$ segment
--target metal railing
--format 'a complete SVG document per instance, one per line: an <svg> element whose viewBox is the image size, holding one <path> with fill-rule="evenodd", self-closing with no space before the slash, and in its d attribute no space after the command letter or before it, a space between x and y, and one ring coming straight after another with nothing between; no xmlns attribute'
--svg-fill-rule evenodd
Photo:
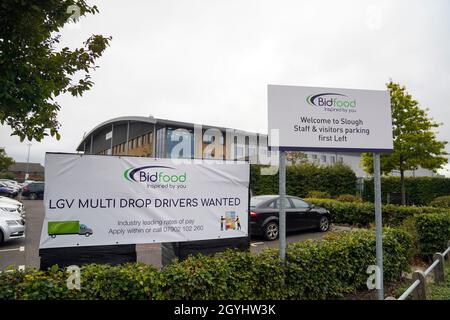
<svg viewBox="0 0 450 320"><path fill-rule="evenodd" d="M445 259L450 260L450 240L447 244L447 249L442 253L438 253L434 254L433 258L433 262L425 271L417 270L413 273L413 279L414 281L408 289L397 299L394 297L389 297L385 300L406 300L413 293L413 300L426 300L426 277L434 270L434 282L437 283L443 282L445 279Z"/></svg>

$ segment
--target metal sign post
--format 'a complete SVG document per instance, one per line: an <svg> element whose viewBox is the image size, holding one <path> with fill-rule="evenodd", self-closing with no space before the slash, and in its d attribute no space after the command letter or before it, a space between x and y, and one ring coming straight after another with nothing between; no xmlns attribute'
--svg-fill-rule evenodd
<svg viewBox="0 0 450 320"><path fill-rule="evenodd" d="M284 265L286 253L286 210L285 206L286 192L286 166L285 162L286 158L285 151L279 150L279 255L282 262Z"/></svg>
<svg viewBox="0 0 450 320"><path fill-rule="evenodd" d="M334 88L278 85L268 85L268 133L277 130L278 136L269 135L268 147L280 149L279 186L280 207L279 222L280 257L284 263L286 240L285 235L286 229L285 194L286 190L285 161L285 152L290 151L337 152L374 153L375 210L376 222L376 277L379 300L384 297L383 279L382 226L380 172L380 153L389 153L393 151L392 121L390 95L388 90L369 90Z"/></svg>
<svg viewBox="0 0 450 320"><path fill-rule="evenodd" d="M378 276L376 279L378 282L378 299L383 301L384 297L384 292L383 269L383 262L382 239L382 222L381 199L381 182L380 175L381 177L380 166L380 154L375 152L373 156L374 164L374 185L375 197L374 201L375 205L376 241L376 261L378 268Z"/></svg>

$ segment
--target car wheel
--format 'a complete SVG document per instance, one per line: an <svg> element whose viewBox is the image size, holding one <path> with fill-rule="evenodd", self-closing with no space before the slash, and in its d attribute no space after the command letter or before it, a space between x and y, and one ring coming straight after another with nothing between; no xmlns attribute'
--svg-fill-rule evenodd
<svg viewBox="0 0 450 320"><path fill-rule="evenodd" d="M35 193L31 193L29 196L30 200L36 200L37 198L37 194Z"/></svg>
<svg viewBox="0 0 450 320"><path fill-rule="evenodd" d="M51 235L51 238L56 238L56 235Z"/></svg>
<svg viewBox="0 0 450 320"><path fill-rule="evenodd" d="M4 239L4 236L2 231L0 229L0 244L3 243Z"/></svg>
<svg viewBox="0 0 450 320"><path fill-rule="evenodd" d="M272 241L277 239L279 234L279 228L278 223L274 222L269 222L264 228L264 238L267 240Z"/></svg>
<svg viewBox="0 0 450 320"><path fill-rule="evenodd" d="M88 237L92 234L89 233L86 233L85 236Z"/></svg>
<svg viewBox="0 0 450 320"><path fill-rule="evenodd" d="M329 220L327 216L323 216L320 218L319 225L319 229L321 232L325 232L329 230L330 226L330 224Z"/></svg>

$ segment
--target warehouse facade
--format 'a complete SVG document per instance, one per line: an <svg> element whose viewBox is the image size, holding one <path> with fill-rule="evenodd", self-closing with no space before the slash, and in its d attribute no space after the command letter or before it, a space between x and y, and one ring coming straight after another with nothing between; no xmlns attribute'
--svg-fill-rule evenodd
<svg viewBox="0 0 450 320"><path fill-rule="evenodd" d="M85 154L142 156L146 157L169 158L213 159L224 160L247 160L253 163L263 163L258 155L267 155L267 135L233 129L175 121L150 117L119 117L102 123L86 134L76 150ZM177 147L182 142L184 149L179 151Z"/></svg>
<svg viewBox="0 0 450 320"><path fill-rule="evenodd" d="M233 160L246 160L253 164L278 164L278 152L272 153L267 148L267 135L263 134L228 128L182 122L151 117L120 117L103 122L86 134L78 146L77 151L86 154L109 155L121 155L166 158L183 158ZM358 177L364 177L366 174L360 166L360 154L350 153L305 152L309 161L322 165L330 165L341 162L350 166ZM184 145L184 149L179 151L179 144Z"/></svg>

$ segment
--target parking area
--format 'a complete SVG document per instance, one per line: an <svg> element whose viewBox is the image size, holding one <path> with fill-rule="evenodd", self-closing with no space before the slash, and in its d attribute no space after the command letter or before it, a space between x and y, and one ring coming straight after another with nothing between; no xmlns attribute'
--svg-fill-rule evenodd
<svg viewBox="0 0 450 320"><path fill-rule="evenodd" d="M0 272L10 266L21 269L27 267L39 267L39 257L38 252L40 236L44 214L43 201L37 200L34 201L30 200L23 200L26 212L26 236L25 238L13 240L2 244L0 244Z"/></svg>
<svg viewBox="0 0 450 320"><path fill-rule="evenodd" d="M302 231L304 232L299 232L288 234L286 237L286 243L293 243L306 240L320 240L327 234L322 232L314 231ZM266 241L262 238L252 238L251 245L251 253L257 253L267 248L279 248L279 240L271 241Z"/></svg>
<svg viewBox="0 0 450 320"><path fill-rule="evenodd" d="M44 209L42 200L23 200L26 210L26 237L24 238L0 244L0 272L11 266L20 269L32 267L39 268L40 260L38 251L43 218L44 218ZM141 244L136 246L137 256L137 260L141 262L152 264L158 267L161 267L161 246L158 244ZM315 231L311 232L310 231L288 234L286 242L291 243L310 239L317 240L321 239L327 234ZM257 253L266 248L278 248L279 244L278 240L276 241L266 241L262 238L256 237L251 240L251 253ZM335 230L340 228L334 227Z"/></svg>

